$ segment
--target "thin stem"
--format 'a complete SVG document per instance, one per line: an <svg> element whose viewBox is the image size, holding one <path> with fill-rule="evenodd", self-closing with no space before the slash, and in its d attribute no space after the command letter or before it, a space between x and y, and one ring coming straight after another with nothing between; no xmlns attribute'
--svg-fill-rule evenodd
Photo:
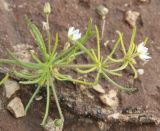
<svg viewBox="0 0 160 131"><path fill-rule="evenodd" d="M110 80L110 76L109 78L108 75L104 72L102 72L102 73L106 79L117 87L122 90L128 91L132 91L131 92L136 90L136 88L126 88L118 84L111 79Z"/></svg>
<svg viewBox="0 0 160 131"><path fill-rule="evenodd" d="M111 75L120 76L118 77L122 76L122 74L114 72L115 71L109 71L111 70L103 69L107 72L105 73L110 73Z"/></svg>
<svg viewBox="0 0 160 131"><path fill-rule="evenodd" d="M96 61L98 61L98 59L94 50L92 48L91 51Z"/></svg>
<svg viewBox="0 0 160 131"><path fill-rule="evenodd" d="M70 79L70 81L82 84L89 85L95 85L97 83L95 82L90 82L78 80L74 79Z"/></svg>
<svg viewBox="0 0 160 131"><path fill-rule="evenodd" d="M132 33L130 44L127 54L131 55L133 53L135 46L134 42L136 33L136 27L134 27Z"/></svg>
<svg viewBox="0 0 160 131"><path fill-rule="evenodd" d="M97 26L95 26L96 32L97 44L97 51L98 49L97 53L98 59L100 62L100 43L99 32Z"/></svg>
<svg viewBox="0 0 160 131"><path fill-rule="evenodd" d="M50 33L48 29L47 33L48 39L48 51L50 55L51 53L51 49L50 40L51 42L50 37Z"/></svg>
<svg viewBox="0 0 160 131"><path fill-rule="evenodd" d="M0 81L0 85L2 85L9 77L9 73L7 73L4 78Z"/></svg>
<svg viewBox="0 0 160 131"><path fill-rule="evenodd" d="M109 55L109 57L113 57L112 56L118 47L118 46L120 42L120 38L119 38L116 43L111 52Z"/></svg>
<svg viewBox="0 0 160 131"><path fill-rule="evenodd" d="M73 79L70 77L65 75L59 74L58 73L54 76L57 77L58 80L69 81L70 81L82 84L89 85L94 85L96 83L94 82L90 82L84 81Z"/></svg>
<svg viewBox="0 0 160 131"><path fill-rule="evenodd" d="M102 25L101 34L101 39L103 39L103 36L105 27L106 21L104 17L102 23L103 21Z"/></svg>
<svg viewBox="0 0 160 131"><path fill-rule="evenodd" d="M51 88L53 92L53 93L56 103L60 117L63 122L64 122L64 117L61 109L57 95L55 88L55 87L52 80L50 80Z"/></svg>
<svg viewBox="0 0 160 131"><path fill-rule="evenodd" d="M56 33L56 38L52 52L52 56L55 54L57 47L59 39L58 38L58 33Z"/></svg>
<svg viewBox="0 0 160 131"><path fill-rule="evenodd" d="M80 47L78 48L82 48L80 49L85 52L95 63L96 61L91 52L89 51L88 50L85 46L83 46L80 42L76 41L75 43Z"/></svg>
<svg viewBox="0 0 160 131"><path fill-rule="evenodd" d="M95 80L97 84L99 82L99 78L100 78L101 71L98 71L97 75Z"/></svg>
<svg viewBox="0 0 160 131"><path fill-rule="evenodd" d="M54 67L57 67L61 68L59 67L64 68L91 68L95 66L95 64L77 64L79 65L73 64L67 64L69 65L61 64L56 64L58 65L54 65Z"/></svg>
<svg viewBox="0 0 160 131"><path fill-rule="evenodd" d="M40 90L41 86L39 85L35 91L27 104L25 108L25 110L26 114L30 106L33 101L33 100L37 94Z"/></svg>
<svg viewBox="0 0 160 131"><path fill-rule="evenodd" d="M48 43L48 51L50 55L51 53L51 48L50 43L51 45L51 40L49 28L49 15L46 15L46 19L48 27L47 31Z"/></svg>
<svg viewBox="0 0 160 131"><path fill-rule="evenodd" d="M125 62L123 65L118 68L110 70L111 72L115 72L120 71L124 69L128 66L128 62Z"/></svg>
<svg viewBox="0 0 160 131"><path fill-rule="evenodd" d="M132 65L134 64L129 63L131 64L129 64L134 72L134 78L137 78L138 76L138 74L136 68Z"/></svg>
<svg viewBox="0 0 160 131"><path fill-rule="evenodd" d="M87 74L94 71L97 67L93 67L91 68L86 70L82 70L77 68L76 71L83 74Z"/></svg>
<svg viewBox="0 0 160 131"><path fill-rule="evenodd" d="M41 125L44 125L47 119L49 113L49 109L50 99L50 89L49 85L50 87L48 80L47 83L47 89L46 87L47 93L46 105L45 116L44 117Z"/></svg>
<svg viewBox="0 0 160 131"><path fill-rule="evenodd" d="M121 43L120 41L121 44L123 53L126 55L126 50L123 39L123 35L118 31L118 32L120 39Z"/></svg>
<svg viewBox="0 0 160 131"><path fill-rule="evenodd" d="M115 59L109 56L108 55L108 59L112 61L118 63L116 62L120 63L118 62L123 62L125 60L123 59Z"/></svg>
<svg viewBox="0 0 160 131"><path fill-rule="evenodd" d="M33 59L38 63L42 64L42 63L39 59L35 54L34 52L30 51L30 53Z"/></svg>

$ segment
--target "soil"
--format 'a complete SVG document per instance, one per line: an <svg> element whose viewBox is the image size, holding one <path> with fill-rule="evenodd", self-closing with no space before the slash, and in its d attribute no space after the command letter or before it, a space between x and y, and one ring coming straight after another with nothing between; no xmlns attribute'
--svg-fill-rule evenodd
<svg viewBox="0 0 160 131"><path fill-rule="evenodd" d="M133 74L128 70L124 72L124 78L113 78L122 85L131 86L138 88L137 92L130 94L123 92L119 92L118 95L120 103L118 110L118 112L123 114L127 119L126 123L123 119L108 119L108 116L115 113L110 108L103 105L100 101L97 93L89 89L81 90L80 86L69 82L57 82L57 88L61 104L65 117L65 122L64 131L89 131L87 130L98 131L102 126L101 130L118 131L159 131L160 115L159 113L160 109L160 63L159 59L160 51L159 37L160 31L160 0L149 0L143 3L138 0L50 0L52 7L52 13L50 19L52 33L55 37L55 32L59 32L60 40L59 49L63 48L65 40L68 39L66 35L69 27L73 26L80 29L83 33L85 31L90 17L96 25L100 26L101 20L95 10L98 5L103 4L109 9L109 13L106 18L106 24L103 41L109 40L108 48L111 48L117 38L116 30L123 32L125 36L125 41L128 46L132 29L125 21L124 18L125 11L132 10L140 12L140 16L137 22L137 34L136 41L138 45L146 36L149 37L148 46L152 57L151 61L144 65L138 62L138 67L143 68L145 71L144 75L132 81ZM27 52L28 50L33 49L38 50L28 30L23 16L26 15L30 18L42 29L42 21L44 21L44 15L42 12L45 1L29 0L0 0L0 19L1 17L0 26L0 58L7 58L6 49L9 49L18 54L20 58L30 60L30 57ZM41 101L36 101L32 106L26 117L20 119L16 119L5 110L6 105L9 101L4 98L1 88L0 103L0 131L43 131L39 124L44 110L45 103L44 99ZM35 87L22 87L21 91L15 94L20 96L24 104L26 103L34 88ZM102 79L100 84L104 87L106 91L115 88L110 84ZM50 116L54 118L57 114L54 100L50 112L51 112ZM89 47L95 47L97 44L91 41L86 45ZM102 43L101 49L103 55L108 51ZM1 71L3 74L8 67L5 69ZM130 115L126 112L130 110Z"/></svg>

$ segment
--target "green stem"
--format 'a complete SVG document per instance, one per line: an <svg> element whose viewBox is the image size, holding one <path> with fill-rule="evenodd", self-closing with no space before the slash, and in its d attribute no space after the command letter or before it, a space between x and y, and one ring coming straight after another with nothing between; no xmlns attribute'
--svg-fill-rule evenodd
<svg viewBox="0 0 160 131"><path fill-rule="evenodd" d="M30 106L33 101L33 100L39 91L41 87L42 86L38 86L38 87L33 94L25 108L25 110L26 114Z"/></svg>
<svg viewBox="0 0 160 131"><path fill-rule="evenodd" d="M48 40L48 51L50 55L51 53L51 45L50 47L51 41L49 28L49 15L46 15L46 19L48 26L47 34Z"/></svg>
<svg viewBox="0 0 160 131"><path fill-rule="evenodd" d="M56 67L57 67L61 68L59 67L64 68L90 68L95 66L95 64L77 64L79 65L73 64L69 64L67 65L61 64L57 65L53 65Z"/></svg>
<svg viewBox="0 0 160 131"><path fill-rule="evenodd" d="M102 72L102 73L106 79L120 89L123 90L127 91L132 92L136 90L136 88L126 88L118 84L108 77L108 75L104 72Z"/></svg>
<svg viewBox="0 0 160 131"><path fill-rule="evenodd" d="M100 41L99 32L97 26L95 26L96 30L96 34L97 42L97 53L98 59L100 62Z"/></svg>
<svg viewBox="0 0 160 131"><path fill-rule="evenodd" d="M95 83L98 83L99 82L100 74L101 76L101 71L99 70L95 79Z"/></svg>
<svg viewBox="0 0 160 131"><path fill-rule="evenodd" d="M0 81L0 85L2 85L9 77L9 73L7 73L4 78Z"/></svg>
<svg viewBox="0 0 160 131"><path fill-rule="evenodd" d="M117 63L122 62L125 60L123 59L115 59L109 56L108 55L108 59L112 61Z"/></svg>
<svg viewBox="0 0 160 131"><path fill-rule="evenodd" d="M74 79L70 79L70 81L82 84L87 85L91 85L91 86L96 84L96 82L90 82L78 80Z"/></svg>
<svg viewBox="0 0 160 131"><path fill-rule="evenodd" d="M79 46L79 48L83 51L95 62L96 62L96 61L91 52L90 51L89 52L87 48L77 41L74 42Z"/></svg>
<svg viewBox="0 0 160 131"><path fill-rule="evenodd" d="M76 71L82 74L87 74L94 71L94 69L95 71L97 67L93 67L91 68L86 70L82 70L77 68Z"/></svg>
<svg viewBox="0 0 160 131"><path fill-rule="evenodd" d="M63 122L64 120L63 114L59 103L59 102L56 91L55 87L52 80L50 82L53 93L56 103L60 117Z"/></svg>
<svg viewBox="0 0 160 131"><path fill-rule="evenodd" d="M49 85L50 87L49 82L47 82L47 89L46 87L47 92L47 96L46 105L45 116L44 117L41 125L44 125L45 124L49 113L49 109L50 99L50 91L49 87L50 89Z"/></svg>
<svg viewBox="0 0 160 131"><path fill-rule="evenodd" d="M47 33L48 39L48 50L49 54L51 54L51 50L50 41L50 33L48 29Z"/></svg>
<svg viewBox="0 0 160 131"><path fill-rule="evenodd" d="M110 70L110 71L115 72L120 71L124 69L128 66L128 62L125 62L123 65L118 68Z"/></svg>
<svg viewBox="0 0 160 131"><path fill-rule="evenodd" d="M111 52L109 55L109 57L113 57L112 56L115 52L118 47L118 46L120 42L120 38L119 38L116 43Z"/></svg>
<svg viewBox="0 0 160 131"><path fill-rule="evenodd" d="M134 72L134 78L137 78L138 76L138 74L136 68L132 65L134 64L129 63L131 64L129 64Z"/></svg>

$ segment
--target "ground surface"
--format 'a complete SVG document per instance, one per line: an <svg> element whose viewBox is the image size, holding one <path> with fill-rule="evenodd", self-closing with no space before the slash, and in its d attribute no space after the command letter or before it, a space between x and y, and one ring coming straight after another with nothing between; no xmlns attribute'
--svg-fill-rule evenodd
<svg viewBox="0 0 160 131"><path fill-rule="evenodd" d="M120 99L119 111L129 108L139 109L147 115L160 118L159 110L160 112L160 63L159 59L160 51L159 37L160 31L160 0L151 0L145 3L141 3L136 0L52 0L50 1L53 10L50 19L53 36L57 31L60 35L60 48L63 48L63 43L65 40L67 31L70 26L74 26L78 28L83 32L86 30L87 23L90 18L92 18L95 24L100 25L101 21L94 9L100 4L105 4L109 10L106 20L106 26L104 36L105 36L103 41L109 40L109 45L111 47L117 37L115 31L119 30L125 34L126 45L130 41L131 30L130 26L124 21L124 12L130 9L140 12L140 17L137 22L138 30L136 40L138 44L147 36L149 37L148 46L151 52L152 60L144 66L140 65L145 69L144 75L133 81L128 80L132 77L132 74L126 72L123 79L114 78L123 85L131 85L138 88L138 92L131 94L127 94L123 92L119 92L119 101ZM0 0L0 57L2 58L6 57L6 53L5 49L8 48L24 59L29 59L27 51L30 49L37 49L37 48L32 39L24 21L24 15L28 15L31 19L41 27L44 16L42 12L43 5L45 1L29 0L7 0ZM61 98L61 102L64 112L70 112L76 115L65 113L66 122L64 131L86 131L90 130L95 131L99 130L97 123L97 119L105 121L106 119L109 108L101 104L96 93L89 90L82 91L79 87L69 83L61 83L57 82L58 91ZM42 129L39 125L44 105L44 102L36 102L32 107L26 118L15 120L4 108L7 102L1 93L2 108L0 111L0 130L5 131L41 131ZM151 125L142 125L144 126L125 124L118 125L112 124L107 126L104 130L119 131L158 131L160 130L159 126ZM23 88L19 93L24 103L28 100L25 96L29 96L32 92ZM106 91L114 87L108 83L102 80L102 84ZM94 118L94 121L88 120L78 116L84 116ZM106 50L102 44L102 54L106 54ZM55 109L51 109L51 116L54 117ZM95 42L91 42L86 46L95 46Z"/></svg>

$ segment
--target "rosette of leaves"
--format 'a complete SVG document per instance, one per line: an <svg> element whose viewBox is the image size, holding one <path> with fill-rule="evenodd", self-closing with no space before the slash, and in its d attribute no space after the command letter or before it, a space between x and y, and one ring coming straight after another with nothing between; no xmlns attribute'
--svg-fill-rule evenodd
<svg viewBox="0 0 160 131"><path fill-rule="evenodd" d="M70 81L85 84L91 84L93 83L82 81L77 79L73 79L72 76L63 74L59 70L62 68L66 68L71 67L69 68L81 67L81 65L74 65L70 64L76 57L77 56L83 53L83 52L79 50L79 45L77 44L72 45L70 48L57 52L57 47L59 43L59 39L58 34L55 35L56 39L54 44L51 48L51 43L50 34L49 30L46 30L46 31L48 38L47 42L49 47L45 46L47 45L40 31L37 26L33 23L26 17L25 18L26 20L31 33L40 51L40 57L34 53L30 52L33 59L33 62L24 62L24 61L17 58L15 54L8 50L11 59L0 59L0 63L3 64L11 64L15 65L20 68L30 70L27 72L14 70L13 72L18 78L22 78L24 80L19 82L22 84L38 84L37 88L34 92L26 106L25 111L27 112L31 104L38 93L40 92L41 88L45 86L47 95L46 96L46 107L44 117L42 123L43 126L45 124L49 113L50 99L51 95L53 95L55 99L58 110L59 111L60 119L57 119L56 123L60 121L63 123L64 120L60 105L58 99L55 87L55 80L66 81ZM88 28L86 32L82 38L77 42L83 45L93 34L92 29L92 25L91 20L88 24Z"/></svg>
<svg viewBox="0 0 160 131"><path fill-rule="evenodd" d="M112 58L112 56L115 52L119 44L120 44L121 36L120 37L118 41L116 43L114 47L109 55L103 56L101 54L101 47L100 43L101 43L99 35L99 31L97 27L98 26L95 26L96 32L97 45L97 49L93 49L89 50L83 45L77 41L76 43L78 44L81 50L85 52L87 56L89 56L92 62L92 64L87 65L82 68L81 67L76 69L79 73L83 74L87 74L93 72L97 72L97 74L95 80L95 84L99 82L100 77L103 77L117 87L121 90L132 92L136 90L136 88L124 87L112 80L111 76L123 76L119 72L127 67L125 61L125 57L122 59L117 59ZM132 41L129 50L129 54L135 50L136 49L132 49L133 44ZM123 63L124 62L121 67L117 66L119 63ZM116 65L116 69L111 69L115 66L112 65ZM128 62L127 64L129 64Z"/></svg>

